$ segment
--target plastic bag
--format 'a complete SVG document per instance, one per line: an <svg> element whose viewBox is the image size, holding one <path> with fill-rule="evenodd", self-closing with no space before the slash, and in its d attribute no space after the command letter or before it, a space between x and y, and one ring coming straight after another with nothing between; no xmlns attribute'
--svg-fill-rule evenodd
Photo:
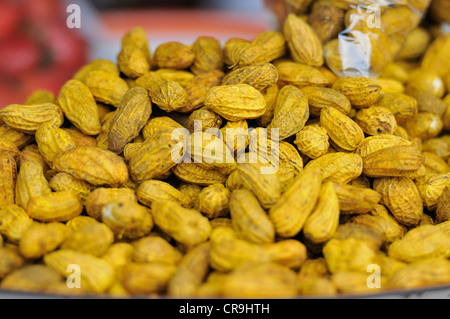
<svg viewBox="0 0 450 319"><path fill-rule="evenodd" d="M386 65L397 58L408 42L408 36L418 29L430 5L431 0L321 0L317 1L307 0L264 0L266 8L275 16L275 28L281 29L287 16L292 13L306 20L313 29L322 43L325 65L340 77L360 76L374 78L380 75ZM429 43L430 37L425 35L423 48L416 48L416 53L407 58L418 57Z"/></svg>

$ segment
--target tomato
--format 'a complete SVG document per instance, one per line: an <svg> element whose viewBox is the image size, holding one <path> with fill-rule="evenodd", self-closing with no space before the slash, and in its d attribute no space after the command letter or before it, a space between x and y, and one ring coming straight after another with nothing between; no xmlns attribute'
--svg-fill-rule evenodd
<svg viewBox="0 0 450 319"><path fill-rule="evenodd" d="M12 76L20 76L36 69L40 63L42 58L42 53L40 48L30 38L23 36L17 36L0 44L0 70Z"/></svg>
<svg viewBox="0 0 450 319"><path fill-rule="evenodd" d="M67 15L65 2L58 0L0 0L0 108L12 103L23 103L28 95L39 89L47 89L57 94L62 85L87 61L87 54L88 50L87 43L77 30L68 28L66 24Z"/></svg>
<svg viewBox="0 0 450 319"><path fill-rule="evenodd" d="M30 25L38 25L42 26L56 21L59 23L65 23L65 18L64 14L65 12L64 1L56 0L23 0L24 14L25 19L29 22Z"/></svg>
<svg viewBox="0 0 450 319"><path fill-rule="evenodd" d="M70 29L63 25L63 26L55 23L47 25L43 32L45 36L44 39L44 44L49 50L51 57L52 63L59 64L61 67L69 69L77 69L86 62L87 56L87 46L86 42L78 33L75 29Z"/></svg>
<svg viewBox="0 0 450 319"><path fill-rule="evenodd" d="M7 1L3 0L4 1L0 1L0 41L9 38L13 37L17 30L21 20L21 7L11 1Z"/></svg>

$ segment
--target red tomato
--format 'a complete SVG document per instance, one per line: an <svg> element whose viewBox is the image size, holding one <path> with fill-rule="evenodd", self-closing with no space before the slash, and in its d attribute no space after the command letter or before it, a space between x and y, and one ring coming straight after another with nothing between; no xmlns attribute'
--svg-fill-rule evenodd
<svg viewBox="0 0 450 319"><path fill-rule="evenodd" d="M77 69L86 62L87 56L87 46L86 42L78 33L75 29L70 29L63 25L54 23L54 24L47 25L43 32L45 36L45 45L49 50L51 57L52 63L57 64L61 67L73 70Z"/></svg>
<svg viewBox="0 0 450 319"><path fill-rule="evenodd" d="M0 71L15 77L25 74L37 68L41 61L42 57L40 48L29 38L22 36L17 36L6 41L0 44Z"/></svg>
<svg viewBox="0 0 450 319"><path fill-rule="evenodd" d="M76 71L86 62L88 49L86 40L81 37L77 30L68 28L66 24L67 15L65 2L58 0L0 0L0 108L13 103L23 103L29 94L38 89L47 89L57 94L64 83L71 78Z"/></svg>
<svg viewBox="0 0 450 319"><path fill-rule="evenodd" d="M15 33L17 29L21 19L21 7L15 3L11 1L7 1L3 0L4 1L0 1L0 40L3 40L12 37Z"/></svg>
<svg viewBox="0 0 450 319"><path fill-rule="evenodd" d="M64 1L56 0L23 0L24 12L26 20L32 25L45 25L52 22L57 21L60 23L65 21L65 12Z"/></svg>

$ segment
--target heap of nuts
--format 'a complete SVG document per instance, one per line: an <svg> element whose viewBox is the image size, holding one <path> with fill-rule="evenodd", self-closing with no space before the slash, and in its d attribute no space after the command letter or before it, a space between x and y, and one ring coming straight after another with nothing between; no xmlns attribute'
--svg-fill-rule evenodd
<svg viewBox="0 0 450 319"><path fill-rule="evenodd" d="M379 77L340 77L331 71L341 56L327 50L328 38L302 15L290 13L281 31L271 30L260 33L252 41L233 37L222 45L215 37L201 36L190 46L174 41L161 44L151 53L145 30L137 26L124 35L116 63L102 58L89 62L64 84L57 97L45 90L34 92L24 104L7 105L0 113L0 289L44 294L73 295L200 297L278 297L360 295L437 286L450 285L450 35L436 35L428 45L420 41L428 31L410 21L407 44L383 67ZM330 10L342 13L342 22L352 1L315 1L309 18ZM406 5L383 11L381 21L401 29L403 20L414 20ZM396 41L388 41L375 53L395 48Z"/></svg>

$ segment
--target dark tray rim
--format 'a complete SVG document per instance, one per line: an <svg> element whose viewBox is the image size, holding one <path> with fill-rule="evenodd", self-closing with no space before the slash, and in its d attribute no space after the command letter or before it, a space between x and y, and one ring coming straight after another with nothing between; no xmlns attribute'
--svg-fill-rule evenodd
<svg viewBox="0 0 450 319"><path fill-rule="evenodd" d="M393 299L407 299L412 298L416 299L425 298L437 299L431 296L427 297L426 294L443 294L438 298L450 299L450 284L447 285L441 285L431 286L424 288L390 290L386 290L378 293L356 294L345 294L334 296L301 296L290 298L280 298L283 299L302 299L306 300L311 299ZM244 299L242 298L223 298L219 297L205 298L197 298L193 297L185 298L174 298L166 296L150 296L146 295L120 296L114 296L103 294L89 294L71 295L35 293L24 292L15 290L0 290L0 299L76 299L151 299L155 300L182 299L190 300L213 299L222 300L231 299ZM265 298L268 299L280 299L278 298Z"/></svg>

